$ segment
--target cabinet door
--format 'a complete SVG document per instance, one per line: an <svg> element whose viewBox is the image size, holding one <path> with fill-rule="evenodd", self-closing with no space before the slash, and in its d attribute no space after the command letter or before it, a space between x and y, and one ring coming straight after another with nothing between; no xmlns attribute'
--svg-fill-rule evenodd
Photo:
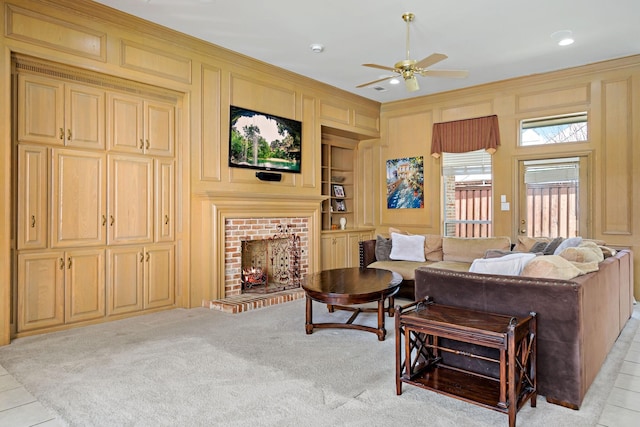
<svg viewBox="0 0 640 427"><path fill-rule="evenodd" d="M44 77L20 74L18 78L18 141L25 141L60 145L64 144L64 85L58 81Z"/></svg>
<svg viewBox="0 0 640 427"><path fill-rule="evenodd" d="M129 153L142 153L144 149L143 134L143 104L142 99L115 93L109 93L107 99L107 141L109 149Z"/></svg>
<svg viewBox="0 0 640 427"><path fill-rule="evenodd" d="M152 222L153 218L153 163L152 159L142 157L118 155L109 155L109 211L108 215L109 231L108 244L141 243L151 242L153 238Z"/></svg>
<svg viewBox="0 0 640 427"><path fill-rule="evenodd" d="M175 169L173 160L163 160L157 159L155 162L155 237L155 241L174 241L175 217Z"/></svg>
<svg viewBox="0 0 640 427"><path fill-rule="evenodd" d="M64 252L59 252L47 252L23 254L18 254L18 287L17 291L18 301L18 324L17 328L18 332L64 324Z"/></svg>
<svg viewBox="0 0 640 427"><path fill-rule="evenodd" d="M105 288L104 249L86 249L66 252L65 257L65 323L70 323L104 317L105 313Z"/></svg>
<svg viewBox="0 0 640 427"><path fill-rule="evenodd" d="M175 299L174 256L174 245L155 245L146 248L145 259L144 282L144 309L166 306L174 304Z"/></svg>
<svg viewBox="0 0 640 427"><path fill-rule="evenodd" d="M143 280L144 260L145 256L143 247L115 247L107 250L107 301L107 314L112 315L133 312L142 310L143 306Z"/></svg>
<svg viewBox="0 0 640 427"><path fill-rule="evenodd" d="M347 247L348 249L347 234L333 234L331 235L323 236L321 239L321 266L322 270L348 267L348 254Z"/></svg>
<svg viewBox="0 0 640 427"><path fill-rule="evenodd" d="M70 146L97 149L105 149L105 92L94 88L77 85L67 85L65 88L65 120L66 124L65 135L65 145Z"/></svg>
<svg viewBox="0 0 640 427"><path fill-rule="evenodd" d="M155 101L146 101L144 105L144 124L145 152L150 155L173 156L174 152L175 136L175 106L171 104L163 103Z"/></svg>
<svg viewBox="0 0 640 427"><path fill-rule="evenodd" d="M38 146L21 145L18 148L18 238L17 245L18 249L30 249L45 248L47 244L47 185L48 181L47 176L47 148Z"/></svg>
<svg viewBox="0 0 640 427"><path fill-rule="evenodd" d="M53 149L52 155L53 161L53 176L52 247L70 247L98 245L104 244L106 233L105 199L104 190L104 167L105 159L104 154L78 151L67 149Z"/></svg>

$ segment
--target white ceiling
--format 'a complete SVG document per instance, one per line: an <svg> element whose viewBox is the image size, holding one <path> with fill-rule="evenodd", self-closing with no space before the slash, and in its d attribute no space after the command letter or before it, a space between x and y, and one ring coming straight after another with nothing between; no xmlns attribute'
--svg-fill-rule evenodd
<svg viewBox="0 0 640 427"><path fill-rule="evenodd" d="M93 0L111 7L196 37L226 48L379 102L393 101L506 79L576 66L640 53L640 0L438 0L321 0L312 2L303 0ZM431 69L462 69L470 71L466 79L419 77L420 91L408 93L403 84L393 86L386 82L358 89L357 85L391 74L381 70L363 67L363 62L391 66L406 57L406 25L401 17L404 12L414 12L415 19L410 28L411 59L421 59L435 52L446 54L449 58L435 65ZM575 44L560 48L551 37L552 33L567 29L573 32ZM322 54L313 53L310 48L311 43L321 43L326 47ZM377 85L386 91L375 91Z"/></svg>

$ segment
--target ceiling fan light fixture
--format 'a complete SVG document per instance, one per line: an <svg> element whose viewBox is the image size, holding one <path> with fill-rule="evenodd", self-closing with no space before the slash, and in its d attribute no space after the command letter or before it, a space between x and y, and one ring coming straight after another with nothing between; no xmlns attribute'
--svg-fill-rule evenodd
<svg viewBox="0 0 640 427"><path fill-rule="evenodd" d="M410 92L414 92L420 90L419 85L417 79L414 74L411 76L405 79L405 83L406 89Z"/></svg>

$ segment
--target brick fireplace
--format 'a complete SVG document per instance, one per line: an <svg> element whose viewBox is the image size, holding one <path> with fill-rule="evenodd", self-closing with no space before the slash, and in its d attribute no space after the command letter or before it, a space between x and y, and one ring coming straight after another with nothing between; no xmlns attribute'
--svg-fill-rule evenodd
<svg viewBox="0 0 640 427"><path fill-rule="evenodd" d="M309 270L309 252L308 248L309 236L309 218L297 217L299 218L230 218L225 220L225 277L224 292L225 298L241 294L243 290L243 269L248 267L243 265L242 254L243 246L247 247L247 242L268 241L275 238L284 240L295 238L299 249L299 258L296 262L298 270L295 274L291 273L289 278L285 279L286 283L275 283L277 279L273 279L266 285L281 289L289 289L299 287L299 283L295 283L296 277L303 277ZM268 271L273 268L270 264L271 260L267 259L258 266ZM287 259L288 264L292 264L293 260ZM293 266L289 265L285 269L293 269ZM268 289L265 293L269 293Z"/></svg>
<svg viewBox="0 0 640 427"><path fill-rule="evenodd" d="M241 252L243 240L262 239L270 238L278 232L278 227L286 227L299 238L300 252L299 262L301 279L306 274L315 272L319 268L320 254L320 239L321 205L322 197L313 195L305 196L280 195L265 193L243 193L241 198L236 194L207 192L202 194L199 202L194 204L192 215L199 220L201 236L191 251L191 260L193 267L191 278L193 285L190 289L190 299L202 301L203 306L228 312L239 312L281 303L304 297L304 291L300 288L276 292L268 295L242 294L242 265Z"/></svg>

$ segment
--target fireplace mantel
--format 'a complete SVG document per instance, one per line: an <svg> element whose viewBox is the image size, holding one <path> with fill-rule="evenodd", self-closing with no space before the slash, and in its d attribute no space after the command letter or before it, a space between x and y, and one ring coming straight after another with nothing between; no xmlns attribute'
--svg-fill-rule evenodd
<svg viewBox="0 0 640 427"><path fill-rule="evenodd" d="M191 305L195 305L199 300L204 307L212 300L224 298L225 288L225 225L228 220L243 218L306 218L308 225L308 256L309 272L318 271L320 264L320 248L321 202L325 196L315 195L292 195L256 193L204 192L199 194L192 213L201 226L198 230L203 234L195 239L199 243L192 248L192 270Z"/></svg>

